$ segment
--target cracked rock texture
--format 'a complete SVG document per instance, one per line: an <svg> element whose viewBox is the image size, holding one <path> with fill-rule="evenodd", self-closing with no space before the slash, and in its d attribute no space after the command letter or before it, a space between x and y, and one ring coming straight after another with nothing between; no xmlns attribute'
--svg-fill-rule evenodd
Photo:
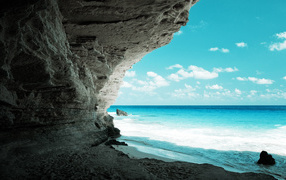
<svg viewBox="0 0 286 180"><path fill-rule="evenodd" d="M102 133L108 136L114 127L112 117L107 114L106 109L114 103L125 72L129 69L145 55L155 49L167 44L171 41L174 32L178 31L182 25L186 25L188 18L188 11L197 0L91 0L16 0L12 1L1 2L0 15L0 121L1 131L20 129L29 130L37 128L56 127L52 130L64 131L59 133L59 138L64 134L79 134Z"/></svg>

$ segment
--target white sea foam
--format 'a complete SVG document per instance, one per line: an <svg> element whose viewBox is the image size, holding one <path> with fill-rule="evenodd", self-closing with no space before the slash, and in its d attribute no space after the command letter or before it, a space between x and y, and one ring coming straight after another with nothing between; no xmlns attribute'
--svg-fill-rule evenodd
<svg viewBox="0 0 286 180"><path fill-rule="evenodd" d="M260 152L263 150L279 155L286 156L286 126L278 126L274 129L262 131L263 130L255 130L250 131L247 129L230 128L222 127L213 127L189 128L191 127L185 128L181 126L167 126L166 124L152 123L152 124L137 120L133 116L119 119L115 118L114 124L121 130L121 132L124 136L145 137L154 140L162 141L166 141L181 146L185 146L197 148L210 149L228 151L245 151Z"/></svg>
<svg viewBox="0 0 286 180"><path fill-rule="evenodd" d="M108 114L112 116L116 116L116 112L109 112Z"/></svg>

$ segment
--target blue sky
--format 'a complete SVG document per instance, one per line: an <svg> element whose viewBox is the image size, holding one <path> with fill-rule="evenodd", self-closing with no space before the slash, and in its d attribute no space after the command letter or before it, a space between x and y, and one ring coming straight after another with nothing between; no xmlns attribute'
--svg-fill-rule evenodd
<svg viewBox="0 0 286 180"><path fill-rule="evenodd" d="M222 0L200 0L196 5L191 8L188 24L175 34L171 43L152 52L144 57L140 62L136 64L127 73L115 104L118 105L286 105L286 0L276 0L272 1L264 0L242 0L238 1Z"/></svg>

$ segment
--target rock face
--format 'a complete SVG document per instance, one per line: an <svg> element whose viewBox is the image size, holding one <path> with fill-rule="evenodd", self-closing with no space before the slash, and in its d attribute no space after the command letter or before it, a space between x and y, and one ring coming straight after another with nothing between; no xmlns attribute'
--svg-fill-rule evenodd
<svg viewBox="0 0 286 180"><path fill-rule="evenodd" d="M128 116L128 113L124 111L117 109L116 108L116 112L117 116Z"/></svg>
<svg viewBox="0 0 286 180"><path fill-rule="evenodd" d="M188 18L188 11L197 0L174 0L170 1L164 0L76 0L16 0L14 1L1 2L0 18L0 122L1 132L17 128L18 130L23 129L30 131L36 128L57 127L52 129L56 131L64 130L63 134L73 134L78 133L82 136L98 133L107 134L107 128L113 128L113 118L107 114L106 110L115 100L125 71L129 69L145 55L155 49L167 44L171 41L174 32L178 31L182 25L186 25Z"/></svg>
<svg viewBox="0 0 286 180"><path fill-rule="evenodd" d="M274 165L275 163L275 159L271 156L273 155L268 154L266 151L262 151L260 154L260 158L257 163L259 164L270 165Z"/></svg>

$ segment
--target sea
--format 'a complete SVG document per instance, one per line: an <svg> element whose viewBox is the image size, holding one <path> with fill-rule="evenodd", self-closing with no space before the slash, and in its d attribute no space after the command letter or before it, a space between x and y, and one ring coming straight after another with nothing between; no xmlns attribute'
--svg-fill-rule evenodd
<svg viewBox="0 0 286 180"><path fill-rule="evenodd" d="M126 142L130 146L134 147L139 151L179 161L183 161L201 164L206 163L221 167L227 170L235 172L252 172L269 174L278 179L286 179L286 106L117 106L113 105L108 109L108 113L114 117L114 123L116 127L120 129L122 136L117 140ZM266 151L274 157L276 164L272 166L266 165L261 165L256 163L262 150ZM116 116L116 108L127 112L129 116Z"/></svg>

